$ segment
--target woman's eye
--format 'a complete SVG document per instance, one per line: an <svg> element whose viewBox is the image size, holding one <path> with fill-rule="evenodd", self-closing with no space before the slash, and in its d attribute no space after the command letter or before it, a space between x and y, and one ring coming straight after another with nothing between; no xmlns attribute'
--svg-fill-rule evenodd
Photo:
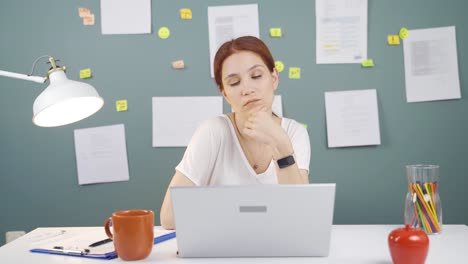
<svg viewBox="0 0 468 264"><path fill-rule="evenodd" d="M228 85L232 86L236 86L240 84L240 81L235 81L237 82L233 82Z"/></svg>
<svg viewBox="0 0 468 264"><path fill-rule="evenodd" d="M262 77L262 75L255 75L251 77L253 78L251 79L257 79Z"/></svg>

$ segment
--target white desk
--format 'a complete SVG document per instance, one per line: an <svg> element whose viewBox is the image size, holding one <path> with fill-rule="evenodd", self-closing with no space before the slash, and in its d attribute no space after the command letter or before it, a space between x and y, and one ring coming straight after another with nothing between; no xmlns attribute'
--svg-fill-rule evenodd
<svg viewBox="0 0 468 264"><path fill-rule="evenodd" d="M301 263L314 264L318 263L375 264L392 264L388 248L387 239L389 233L394 229L401 226L389 225L334 225L332 231L330 256L326 258L249 258L181 259L176 256L177 245L174 239L155 245L150 256L144 260L136 262L147 263L252 263ZM10 243L0 247L0 263L4 264L15 263L31 263L40 264L44 263L77 264L98 263L103 264L108 263L125 262L117 258L113 260L98 260L74 257L33 253L29 252L32 242L43 236L57 233L61 230L67 230L67 232L76 232L92 230L102 230L104 227L71 227L69 228L38 228ZM460 263L468 261L468 227L464 225L443 225L443 234L430 236L430 243L429 254L425 264Z"/></svg>

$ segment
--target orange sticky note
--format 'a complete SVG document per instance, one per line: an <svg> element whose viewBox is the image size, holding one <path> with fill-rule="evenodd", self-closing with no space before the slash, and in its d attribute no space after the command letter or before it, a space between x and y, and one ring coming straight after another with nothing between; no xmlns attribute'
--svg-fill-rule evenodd
<svg viewBox="0 0 468 264"><path fill-rule="evenodd" d="M185 20L189 20L192 19L192 13L191 9L185 8L181 9L180 10L180 18Z"/></svg>
<svg viewBox="0 0 468 264"><path fill-rule="evenodd" d="M183 69L185 67L184 62L183 60L176 60L178 61L173 61L172 63L172 67L175 69Z"/></svg>
<svg viewBox="0 0 468 264"><path fill-rule="evenodd" d="M118 112L127 111L128 109L127 100L117 100L116 103L116 111Z"/></svg>
<svg viewBox="0 0 468 264"><path fill-rule="evenodd" d="M86 26L93 25L95 24L95 19L94 14L89 14L91 15L88 15L84 17L83 18L83 25L88 25Z"/></svg>
<svg viewBox="0 0 468 264"><path fill-rule="evenodd" d="M289 70L289 78L292 79L300 79L301 77L301 68L297 67L290 67Z"/></svg>
<svg viewBox="0 0 468 264"><path fill-rule="evenodd" d="M91 13L89 9L84 7L77 8L79 9L79 16L82 18L91 14Z"/></svg>

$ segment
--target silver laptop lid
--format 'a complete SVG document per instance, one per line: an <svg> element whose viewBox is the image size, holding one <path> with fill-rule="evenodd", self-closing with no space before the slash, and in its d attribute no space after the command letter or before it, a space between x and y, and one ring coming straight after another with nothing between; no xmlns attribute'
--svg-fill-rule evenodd
<svg viewBox="0 0 468 264"><path fill-rule="evenodd" d="M238 186L208 187L171 187L171 195L174 211L179 256L184 257L264 257L287 256L328 256L329 252L335 193L335 184L310 184L306 185L260 185Z"/></svg>

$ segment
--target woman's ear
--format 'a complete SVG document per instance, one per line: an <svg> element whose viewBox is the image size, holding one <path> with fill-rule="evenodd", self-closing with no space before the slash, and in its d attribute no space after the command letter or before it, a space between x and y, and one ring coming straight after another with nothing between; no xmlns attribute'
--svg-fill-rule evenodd
<svg viewBox="0 0 468 264"><path fill-rule="evenodd" d="M276 68L274 68L272 74L271 72L273 81L273 87L274 91L276 90L279 84L279 74Z"/></svg>

